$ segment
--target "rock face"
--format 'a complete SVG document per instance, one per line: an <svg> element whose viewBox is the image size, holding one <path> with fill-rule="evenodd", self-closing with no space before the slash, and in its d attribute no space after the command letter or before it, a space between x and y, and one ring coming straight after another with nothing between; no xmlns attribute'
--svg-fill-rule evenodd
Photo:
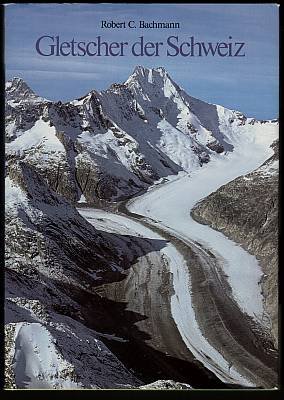
<svg viewBox="0 0 284 400"><path fill-rule="evenodd" d="M117 279L120 272L126 265L126 260L108 239L101 234L81 216L74 207L52 190L33 168L22 161L9 167L6 182L6 280L5 334L6 388L93 388L122 387L126 385L136 386L140 383L107 348L96 331L89 329L84 318L84 306L88 299L96 298L93 290L100 280Z"/></svg>
<svg viewBox="0 0 284 400"><path fill-rule="evenodd" d="M98 232L80 216L76 209L69 204L65 199L54 192L32 167L23 162L18 162L8 169L9 176L6 180L6 225L8 230L7 235L7 266L12 269L24 271L34 276L40 274L58 280L62 283L84 284L84 274L89 281L91 269L99 270L103 273L109 271L109 263L114 259L122 263L118 257L116 249ZM15 259L16 253L19 257L18 264Z"/></svg>
<svg viewBox="0 0 284 400"><path fill-rule="evenodd" d="M223 186L196 205L192 212L192 216L199 222L210 225L211 227L220 231L233 240L240 244L251 253L255 255L259 261L264 274L262 283L266 309L271 321L271 330L275 346L278 347L278 166L279 162L278 143L273 144L274 155L265 162L261 167L249 174L241 177Z"/></svg>

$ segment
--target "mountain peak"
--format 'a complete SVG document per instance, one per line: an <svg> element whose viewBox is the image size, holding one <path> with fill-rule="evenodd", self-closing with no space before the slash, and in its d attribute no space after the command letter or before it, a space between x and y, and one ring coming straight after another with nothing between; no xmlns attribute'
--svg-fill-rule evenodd
<svg viewBox="0 0 284 400"><path fill-rule="evenodd" d="M19 77L15 77L6 82L5 89L11 92L12 91L16 90L19 91L28 91L34 94L34 93L23 79Z"/></svg>
<svg viewBox="0 0 284 400"><path fill-rule="evenodd" d="M6 99L9 103L13 104L10 102L18 103L24 101L24 102L29 101L27 102L34 101L38 102L40 101L44 101L46 100L41 97L37 96L35 93L23 79L19 77L14 77L6 82L5 87L6 95Z"/></svg>
<svg viewBox="0 0 284 400"><path fill-rule="evenodd" d="M163 87L166 85L174 86L177 90L178 86L171 78L164 67L149 68L141 66L136 66L133 72L127 80L125 84L130 87L138 85L145 89L148 87Z"/></svg>
<svg viewBox="0 0 284 400"><path fill-rule="evenodd" d="M136 77L138 76L147 77L150 75L157 74L161 76L162 77L169 77L169 76L165 68L163 67L150 68L139 65L140 66L136 66L131 76Z"/></svg>
<svg viewBox="0 0 284 400"><path fill-rule="evenodd" d="M139 65L135 67L133 73L143 73L147 68L144 67L140 65Z"/></svg>
<svg viewBox="0 0 284 400"><path fill-rule="evenodd" d="M163 67L158 67L154 69L156 71L160 73L160 75L163 75L168 76L168 74L165 68Z"/></svg>
<svg viewBox="0 0 284 400"><path fill-rule="evenodd" d="M161 104L166 103L171 96L178 97L181 90L179 86L174 82L164 67L148 68L141 66L137 66L134 70L133 74L128 78L125 84L132 92L135 96L138 101L145 101L150 102L154 105L160 108Z"/></svg>

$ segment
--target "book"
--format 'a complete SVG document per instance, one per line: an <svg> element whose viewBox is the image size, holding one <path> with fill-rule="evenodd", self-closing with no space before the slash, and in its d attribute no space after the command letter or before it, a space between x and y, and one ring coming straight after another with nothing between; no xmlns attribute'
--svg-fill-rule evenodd
<svg viewBox="0 0 284 400"><path fill-rule="evenodd" d="M199 389L278 389L278 229L279 123L278 118L279 64L279 6L275 4L106 4L47 3L43 4L9 4L5 6L5 157L6 292L5 315L5 389L164 389L194 390Z"/></svg>

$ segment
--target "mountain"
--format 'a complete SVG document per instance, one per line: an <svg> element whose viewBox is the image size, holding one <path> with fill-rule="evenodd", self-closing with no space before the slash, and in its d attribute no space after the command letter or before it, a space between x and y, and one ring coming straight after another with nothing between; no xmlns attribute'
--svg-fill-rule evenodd
<svg viewBox="0 0 284 400"><path fill-rule="evenodd" d="M112 388L135 387L147 388L132 370L123 364L115 354L121 343L128 345L127 328L110 330L114 322L120 320L128 311L122 302L118 313L112 301L103 299L96 290L98 285L122 280L127 270L143 257L151 260L152 244L145 238L112 232L95 227L79 214L76 207L84 204L115 208L116 204L146 190L153 183L180 172L193 173L204 165L253 142L257 152L257 139L264 142L268 133L278 129L278 121L259 121L223 107L206 103L190 96L172 80L164 68L149 69L138 66L124 84L114 84L102 92L92 90L84 96L70 102L53 102L36 95L21 78L15 78L6 83L5 121L6 125L6 175L5 184L6 208L6 301L5 330L6 386L25 388ZM188 387L168 380L160 380L149 387L165 388ZM164 256L159 252L162 244L157 240L154 257L164 265Z"/></svg>
<svg viewBox="0 0 284 400"><path fill-rule="evenodd" d="M174 82L163 68L151 69L137 67L124 84L113 84L106 91L98 92L94 90L77 100L65 103L48 101L34 95L24 82L16 78L7 83L6 136L7 143L6 150L8 162L19 158L34 166L40 175L47 179L49 186L74 204L81 199L91 204L96 203L122 200L146 188L156 180L183 170L190 173L217 155L233 150L244 130L260 129L263 133L278 121L257 121L242 114L216 105L208 104L189 96Z"/></svg>
<svg viewBox="0 0 284 400"><path fill-rule="evenodd" d="M91 225L63 198L50 189L33 167L19 161L10 167L5 187L6 195L6 305L5 309L6 355L6 386L22 388L28 387L37 388L121 387L127 385L136 386L139 382L108 349L100 339L100 335L92 329L88 329L84 316L84 306L88 303L87 298L98 301L93 289L101 279L108 280L111 272L115 280L126 264L126 256L122 257L112 243Z"/></svg>
<svg viewBox="0 0 284 400"><path fill-rule="evenodd" d="M43 102L48 100L41 97L37 96L34 92L26 83L23 79L16 77L6 83L5 86L6 100L7 104L12 107L17 107L24 103L25 104L34 104Z"/></svg>

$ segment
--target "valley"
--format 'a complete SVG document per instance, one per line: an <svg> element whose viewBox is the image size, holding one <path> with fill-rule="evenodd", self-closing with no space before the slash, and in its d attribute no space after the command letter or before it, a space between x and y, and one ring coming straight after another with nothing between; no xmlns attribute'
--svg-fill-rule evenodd
<svg viewBox="0 0 284 400"><path fill-rule="evenodd" d="M277 286L276 261L270 266L271 242L265 228L278 217L266 193L263 210L252 200L266 181L275 189L278 164L275 148L278 137L278 121L258 121L239 112L193 98L174 82L163 67L151 69L138 66L124 83L115 83L102 93L93 90L81 98L66 103L50 101L36 95L21 78L15 78L6 84L6 316L6 378L8 387L34 388L143 388L145 384L169 387L198 388L274 388L278 385L277 318L276 302L268 293ZM207 200L239 181L252 182L249 194L238 210L238 196L224 196L223 210ZM248 247L243 241L243 222L230 227L230 221L236 221L235 208L245 221L257 219L250 229L257 232L257 246ZM51 352L44 364L42 358Z"/></svg>

